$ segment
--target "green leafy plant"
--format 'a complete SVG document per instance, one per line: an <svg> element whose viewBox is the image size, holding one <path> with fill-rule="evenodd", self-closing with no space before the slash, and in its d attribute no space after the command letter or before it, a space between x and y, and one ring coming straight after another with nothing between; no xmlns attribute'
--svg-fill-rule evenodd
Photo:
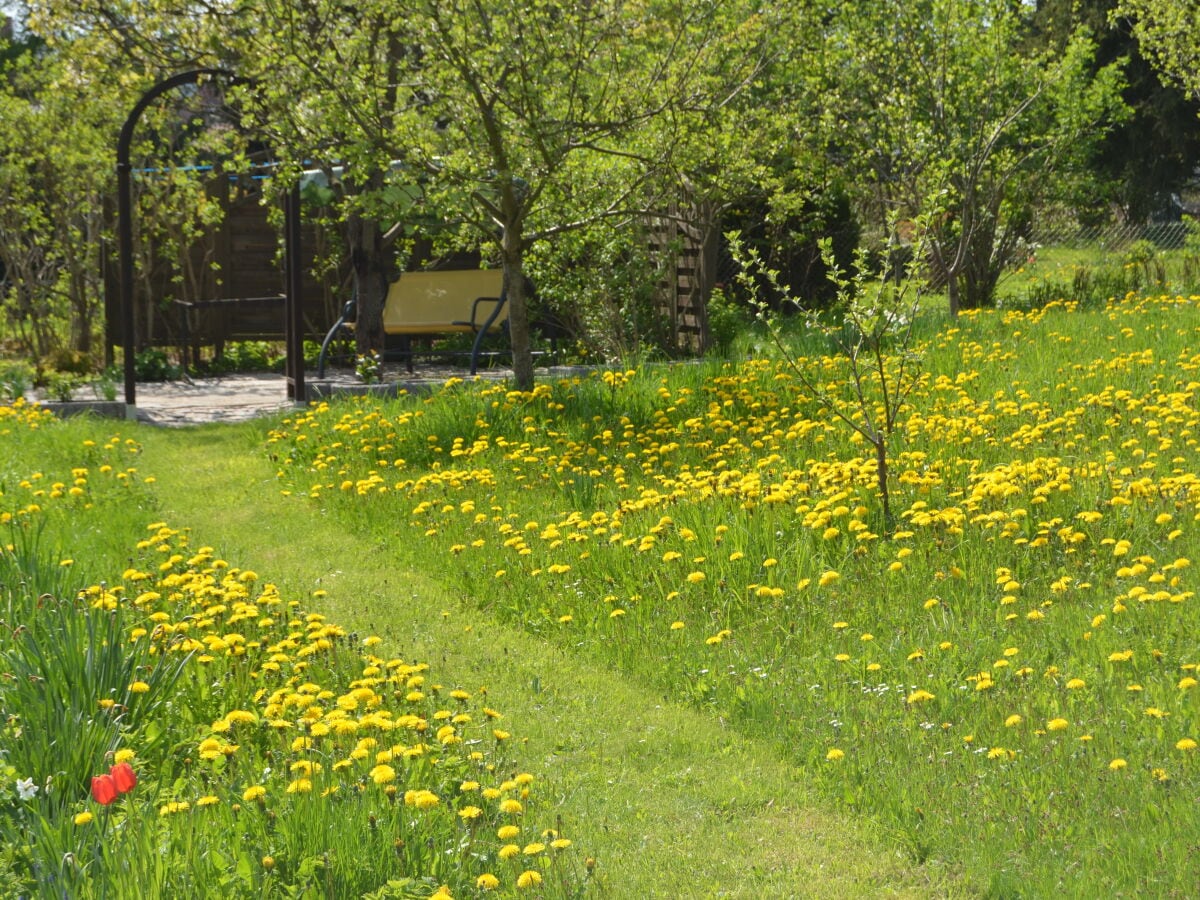
<svg viewBox="0 0 1200 900"><path fill-rule="evenodd" d="M5 361L0 363L0 399L13 400L20 398L26 393L33 384L34 376L33 367L22 361Z"/></svg>
<svg viewBox="0 0 1200 900"><path fill-rule="evenodd" d="M1163 288L1167 279L1166 266L1162 255L1152 241L1143 239L1134 242L1126 249L1123 262L1126 269L1133 270L1135 281L1135 290Z"/></svg>
<svg viewBox="0 0 1200 900"><path fill-rule="evenodd" d="M731 297L721 286L714 288L708 302L706 312L708 332L708 349L719 356L727 356L731 350L737 337L748 328L752 321L751 311Z"/></svg>
<svg viewBox="0 0 1200 900"><path fill-rule="evenodd" d="M181 371L179 367L171 363L165 351L160 348L147 348L137 353L135 360L135 372L137 380L147 382L159 382L173 380L180 377Z"/></svg>
<svg viewBox="0 0 1200 900"><path fill-rule="evenodd" d="M267 372L277 370L281 363L281 356L276 346L266 341L239 341L226 346L221 356L208 362L206 366L207 370L215 374L230 372Z"/></svg>
<svg viewBox="0 0 1200 900"><path fill-rule="evenodd" d="M68 596L61 567L38 552L35 541L15 538L11 550L0 550L0 572L5 589L0 598L8 637L0 643L0 665L12 676L0 691L6 709L14 711L0 730L0 748L9 764L41 785L52 779L64 785L61 795L65 803L85 787L97 760L115 748L120 734L136 731L152 718L168 696L181 670L181 660L151 655L149 637L130 641L127 617L111 597Z"/></svg>
<svg viewBox="0 0 1200 900"><path fill-rule="evenodd" d="M75 392L85 382L82 377L74 373L68 372L54 371L47 374L45 378L45 387L50 397L54 400L64 402L72 400Z"/></svg>
<svg viewBox="0 0 1200 900"><path fill-rule="evenodd" d="M115 401L118 394L118 385L121 380L121 374L113 367L107 367L91 382L92 390L98 398L110 402Z"/></svg>
<svg viewBox="0 0 1200 900"><path fill-rule="evenodd" d="M364 384L375 384L381 382L382 372L382 356L377 350L357 356L355 370L356 377Z"/></svg>

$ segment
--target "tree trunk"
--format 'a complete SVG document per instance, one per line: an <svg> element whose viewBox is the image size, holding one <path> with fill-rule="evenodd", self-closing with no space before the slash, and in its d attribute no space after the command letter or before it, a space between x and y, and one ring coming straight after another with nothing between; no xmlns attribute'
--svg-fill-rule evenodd
<svg viewBox="0 0 1200 900"><path fill-rule="evenodd" d="M519 219L505 228L501 241L504 289L507 297L509 330L512 350L515 387L522 391L531 391L534 386L534 377L530 328L526 292L526 282L523 263L525 248L522 232L523 224Z"/></svg>
<svg viewBox="0 0 1200 900"><path fill-rule="evenodd" d="M959 286L957 272L946 272L946 278L949 301L949 312L952 318L957 318L961 309L961 302L959 294Z"/></svg>
<svg viewBox="0 0 1200 900"><path fill-rule="evenodd" d="M388 267L383 248L382 233L374 220L362 216L356 212L347 219L347 245L351 261L354 290L357 299L356 324L356 350L360 355L384 349L383 313L388 289Z"/></svg>
<svg viewBox="0 0 1200 900"><path fill-rule="evenodd" d="M929 255L935 273L944 280L947 288L949 303L949 314L956 319L961 309L959 290L957 265L950 265L946 260L946 246L937 239L929 241Z"/></svg>
<svg viewBox="0 0 1200 900"><path fill-rule="evenodd" d="M890 500L888 464L886 441L886 435L878 434L872 441L876 452L877 480L885 526L889 537L894 525L891 511Z"/></svg>

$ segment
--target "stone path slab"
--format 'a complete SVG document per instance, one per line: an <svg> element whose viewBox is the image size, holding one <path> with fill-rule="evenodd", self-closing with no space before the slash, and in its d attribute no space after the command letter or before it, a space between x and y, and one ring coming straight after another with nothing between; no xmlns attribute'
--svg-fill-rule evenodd
<svg viewBox="0 0 1200 900"><path fill-rule="evenodd" d="M151 424L169 426L240 422L307 404L296 404L287 395L287 385L283 375L270 373L255 373L199 378L157 383L139 383L136 388L136 419ZM430 390L453 377L464 377L463 370L450 367L423 367L411 375L401 366L385 367L379 385L363 385L351 372L328 372L323 379L307 378L306 385L309 400L317 400L339 395L371 393L395 394L404 391L414 393ZM511 376L511 370L491 369L477 377L489 380L502 380Z"/></svg>
<svg viewBox="0 0 1200 900"><path fill-rule="evenodd" d="M136 386L133 416L122 401L104 402L83 391L70 403L51 402L44 398L31 397L62 416L89 413L108 418L132 418L149 424L174 427L215 423L236 423L306 405L293 402L287 395L287 385L283 375L274 373L226 374L218 377L193 377L167 382L139 382ZM452 379L472 380L464 369L451 366L421 366L411 375L402 365L384 365L380 384L364 385L350 370L330 371L322 378L306 377L306 388L309 402L333 397L371 393L394 396L403 392L414 394L432 391ZM587 366L555 366L537 370L537 378L576 376L592 370ZM504 381L513 378L512 369L490 368L473 377L486 381Z"/></svg>

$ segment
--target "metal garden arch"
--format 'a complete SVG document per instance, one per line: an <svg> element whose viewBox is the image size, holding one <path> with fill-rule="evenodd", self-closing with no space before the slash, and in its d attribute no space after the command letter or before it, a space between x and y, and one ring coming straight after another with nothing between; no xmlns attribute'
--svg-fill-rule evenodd
<svg viewBox="0 0 1200 900"><path fill-rule="evenodd" d="M136 340L133 301L133 247L131 147L135 128L142 115L151 103L166 92L182 85L198 83L207 78L229 78L232 84L254 84L223 68L198 68L170 76L148 89L133 108L122 127L117 147L119 276L126 415L133 418L136 407ZM299 186L296 182L285 194L285 318L286 373L288 396L297 404L307 400L304 380L301 259L300 203Z"/></svg>

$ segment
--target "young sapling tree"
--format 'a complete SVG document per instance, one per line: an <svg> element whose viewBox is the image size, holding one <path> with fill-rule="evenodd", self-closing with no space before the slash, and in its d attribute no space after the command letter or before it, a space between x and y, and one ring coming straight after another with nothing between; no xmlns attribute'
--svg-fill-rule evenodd
<svg viewBox="0 0 1200 900"><path fill-rule="evenodd" d="M861 248L856 253L852 272L839 267L828 239L821 241L821 253L836 292L831 321L815 310L804 308L753 248L747 248L736 231L728 235L731 252L739 266L738 281L748 295L757 320L766 326L771 342L805 394L870 445L874 453L878 493L886 529L891 532L894 524L889 487L889 445L896 433L897 422L923 370L923 354L915 344L913 329L922 294L917 269L924 256L924 229L917 225L918 238L906 263L896 262L902 245L893 222L885 254L873 272L867 252ZM792 309L799 313L806 328L824 335L833 343L846 367L849 399L837 392L796 350L783 331L778 314L763 295L764 284L780 299L779 310Z"/></svg>

